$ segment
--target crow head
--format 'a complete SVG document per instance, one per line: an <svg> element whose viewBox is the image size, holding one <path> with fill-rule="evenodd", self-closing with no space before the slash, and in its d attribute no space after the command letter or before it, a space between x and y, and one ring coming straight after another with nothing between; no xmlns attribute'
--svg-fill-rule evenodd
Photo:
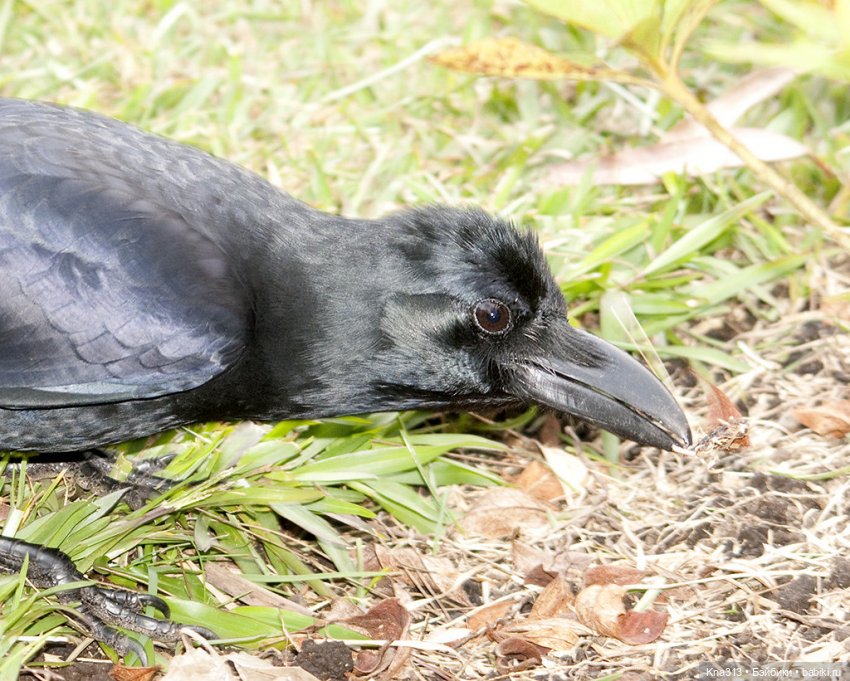
<svg viewBox="0 0 850 681"><path fill-rule="evenodd" d="M667 449L689 445L691 436L687 421L678 404L658 379L625 352L567 323L565 301L549 270L535 237L477 210L430 207L385 218L391 238L391 274L382 273L382 280L394 279L380 308L380 338L372 358L371 393L383 408L485 407L534 402L573 415L639 443Z"/></svg>

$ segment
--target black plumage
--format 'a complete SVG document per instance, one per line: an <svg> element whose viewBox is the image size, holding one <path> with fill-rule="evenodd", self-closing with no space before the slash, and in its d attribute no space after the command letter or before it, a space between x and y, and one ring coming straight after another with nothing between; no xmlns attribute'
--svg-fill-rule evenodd
<svg viewBox="0 0 850 681"><path fill-rule="evenodd" d="M199 421L317 417L409 408L474 408L534 402L565 411L644 444L667 448L690 443L685 415L661 383L630 356L566 323L565 303L533 235L475 209L425 207L374 220L349 219L320 212L284 194L251 172L205 153L88 112L28 101L0 99L0 396L0 448L59 452L92 448Z"/></svg>
<svg viewBox="0 0 850 681"><path fill-rule="evenodd" d="M493 406L531 399L573 412L625 436L663 447L687 443L688 429L680 410L658 382L620 352L566 325L564 302L533 237L477 210L428 207L373 221L342 218L312 209L235 164L88 112L22 100L0 100L0 311L0 445L9 449L55 451L94 447L193 422L216 419L282 419L409 408ZM510 328L488 333L477 320L475 308L486 301L506 308ZM596 413L568 394L576 386L593 389L597 377L611 404ZM561 386L549 397L536 394L546 382ZM564 376L559 362L575 366L581 376Z"/></svg>

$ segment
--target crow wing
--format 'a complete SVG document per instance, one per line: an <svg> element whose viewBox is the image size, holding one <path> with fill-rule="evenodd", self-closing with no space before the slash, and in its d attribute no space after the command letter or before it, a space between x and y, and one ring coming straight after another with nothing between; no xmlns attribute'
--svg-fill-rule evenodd
<svg viewBox="0 0 850 681"><path fill-rule="evenodd" d="M69 127L62 127L62 110L11 101L7 111L0 105L0 407L32 409L107 403L154 397L188 390L205 383L234 363L246 347L251 321L251 303L234 261L203 222L209 215L194 214L169 197L150 190L150 186L168 186L167 176L148 184L135 179L149 172L162 173L176 165L150 156L173 150L194 161L215 162L201 152L169 144L120 124L103 124L99 116L89 129L79 112L69 113ZM117 159L114 152L116 148L131 152L127 158Z"/></svg>

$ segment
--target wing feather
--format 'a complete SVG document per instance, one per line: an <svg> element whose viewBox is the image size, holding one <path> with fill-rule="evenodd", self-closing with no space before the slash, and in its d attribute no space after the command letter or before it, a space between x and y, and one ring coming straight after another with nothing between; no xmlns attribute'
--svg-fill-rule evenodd
<svg viewBox="0 0 850 681"><path fill-rule="evenodd" d="M220 374L245 351L250 325L250 300L230 257L190 213L169 207L166 197L136 196L131 183L118 178L113 164L99 176L95 158L77 168L66 148L60 154L61 141L25 127L3 127L0 121L0 408L48 408L149 398L192 389Z"/></svg>

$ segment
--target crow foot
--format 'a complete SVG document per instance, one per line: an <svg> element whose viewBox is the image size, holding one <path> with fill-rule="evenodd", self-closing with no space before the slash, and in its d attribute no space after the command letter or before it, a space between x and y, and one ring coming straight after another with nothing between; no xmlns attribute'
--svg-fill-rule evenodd
<svg viewBox="0 0 850 681"><path fill-rule="evenodd" d="M70 473L81 487L100 496L117 489L126 490L123 500L135 511L150 499L169 488L174 482L155 475L161 470L175 457L172 453L155 459L134 461L133 467L125 481L121 482L112 477L115 456L101 450L89 450L83 453L83 459L76 470Z"/></svg>
<svg viewBox="0 0 850 681"><path fill-rule="evenodd" d="M115 628L116 626L145 635L156 641L170 643L177 641L184 628L193 631L205 638L216 638L214 632L203 627L183 625L167 619L161 620L143 614L141 610L150 605L167 618L171 615L167 604L156 596L92 585L67 589L58 593L60 601L67 603L77 601L82 603L77 611L93 639L110 646L122 655L132 652L147 664L151 662L142 646ZM27 576L32 584L39 588L46 588L86 581L86 577L78 571L68 556L61 551L12 538L0 537L0 572L15 572L20 570L27 558L29 563Z"/></svg>
<svg viewBox="0 0 850 681"><path fill-rule="evenodd" d="M103 496L117 490L125 490L123 499L134 511L172 485L172 481L157 476L158 472L165 468L175 455L169 454L153 459L134 461L132 469L124 482L112 477L116 458L114 454L100 449L93 449L79 452L41 454L36 458L27 462L27 476L33 479L51 478L61 474L72 481L79 488L97 496ZM16 470L20 468L20 464L12 463L7 470Z"/></svg>

